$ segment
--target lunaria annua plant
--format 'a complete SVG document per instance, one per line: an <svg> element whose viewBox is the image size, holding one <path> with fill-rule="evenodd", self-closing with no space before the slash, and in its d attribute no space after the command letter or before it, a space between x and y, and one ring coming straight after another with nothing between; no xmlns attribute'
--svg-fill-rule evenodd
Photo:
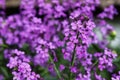
<svg viewBox="0 0 120 80"><path fill-rule="evenodd" d="M112 20L114 17L114 15L118 15L118 13L114 6L115 5L111 5L106 7L101 12L96 15L94 13L100 5L100 1L98 0L41 0L20 0L19 13L13 14L6 16L6 11L5 0L0 0L0 4L1 8L0 13L0 66L0 80L120 80L120 66L118 69L118 57L117 53L110 48L109 45L112 39L114 39L116 34L114 29L111 25L107 23L106 19ZM101 35L101 40L96 33L97 29Z"/></svg>

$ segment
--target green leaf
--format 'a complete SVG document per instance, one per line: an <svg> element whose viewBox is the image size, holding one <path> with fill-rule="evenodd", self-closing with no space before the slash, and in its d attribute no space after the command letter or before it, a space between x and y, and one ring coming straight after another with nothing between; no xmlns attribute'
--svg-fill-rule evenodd
<svg viewBox="0 0 120 80"><path fill-rule="evenodd" d="M9 77L9 75L6 68L4 67L0 67L0 69L4 76L7 78Z"/></svg>
<svg viewBox="0 0 120 80"><path fill-rule="evenodd" d="M48 74L45 78L44 76L44 80L59 80L57 78L49 75Z"/></svg>
<svg viewBox="0 0 120 80"><path fill-rule="evenodd" d="M100 72L100 75L107 80L110 80L110 76L111 76L109 72L106 70L104 70Z"/></svg>

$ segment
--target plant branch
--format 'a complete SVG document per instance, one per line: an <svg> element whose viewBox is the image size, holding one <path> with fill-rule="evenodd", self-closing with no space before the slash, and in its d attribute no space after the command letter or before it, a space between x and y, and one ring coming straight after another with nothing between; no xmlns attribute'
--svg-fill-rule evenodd
<svg viewBox="0 0 120 80"><path fill-rule="evenodd" d="M50 54L49 55L50 61L53 63L54 67L55 70L59 79L63 79L62 78L60 74L60 72L57 68L56 65L53 60Z"/></svg>
<svg viewBox="0 0 120 80"><path fill-rule="evenodd" d="M72 56L71 66L74 66L75 61L76 57L76 48L77 44L75 44L74 50ZM69 79L72 80L71 78L72 76L72 72L70 72L70 76ZM79 33L77 30L77 38L78 40Z"/></svg>

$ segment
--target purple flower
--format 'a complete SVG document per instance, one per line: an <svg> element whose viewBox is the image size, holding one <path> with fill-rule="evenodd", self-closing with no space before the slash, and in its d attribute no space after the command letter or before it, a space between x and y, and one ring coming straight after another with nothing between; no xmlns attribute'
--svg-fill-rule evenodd
<svg viewBox="0 0 120 80"><path fill-rule="evenodd" d="M76 67L72 67L70 68L72 73L77 73L77 68Z"/></svg>
<svg viewBox="0 0 120 80"><path fill-rule="evenodd" d="M106 79L101 77L101 75L99 75L95 74L95 79L98 80L106 80Z"/></svg>
<svg viewBox="0 0 120 80"><path fill-rule="evenodd" d="M109 5L111 6L105 8L103 12L98 15L98 17L102 19L106 18L113 19L114 15L117 15L118 14L116 9L115 9L113 5Z"/></svg>
<svg viewBox="0 0 120 80"><path fill-rule="evenodd" d="M79 73L77 78L74 80L91 80L89 71L87 74L83 74Z"/></svg>
<svg viewBox="0 0 120 80"><path fill-rule="evenodd" d="M4 80L4 76L0 74L0 80Z"/></svg>
<svg viewBox="0 0 120 80"><path fill-rule="evenodd" d="M16 67L18 64L18 57L13 57L15 58L11 57L10 56L9 64L8 62L7 67L12 68Z"/></svg>
<svg viewBox="0 0 120 80"><path fill-rule="evenodd" d="M37 64L42 65L46 63L49 59L48 49L42 49L42 46L39 46L36 48L37 54L34 58L34 62Z"/></svg>
<svg viewBox="0 0 120 80"><path fill-rule="evenodd" d="M62 71L65 69L65 66L61 64L60 63L59 70Z"/></svg>
<svg viewBox="0 0 120 80"><path fill-rule="evenodd" d="M112 75L111 80L119 80L120 78L120 72L119 70L118 74L113 74L113 77Z"/></svg>

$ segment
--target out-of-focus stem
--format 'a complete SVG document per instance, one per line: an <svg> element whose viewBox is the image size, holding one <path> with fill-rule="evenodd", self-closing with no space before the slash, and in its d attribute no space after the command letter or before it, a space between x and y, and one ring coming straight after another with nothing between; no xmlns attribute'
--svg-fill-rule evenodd
<svg viewBox="0 0 120 80"><path fill-rule="evenodd" d="M50 54L49 55L50 61L53 63L54 67L55 70L59 79L63 79L62 78L59 71L56 66L56 65L53 60Z"/></svg>

